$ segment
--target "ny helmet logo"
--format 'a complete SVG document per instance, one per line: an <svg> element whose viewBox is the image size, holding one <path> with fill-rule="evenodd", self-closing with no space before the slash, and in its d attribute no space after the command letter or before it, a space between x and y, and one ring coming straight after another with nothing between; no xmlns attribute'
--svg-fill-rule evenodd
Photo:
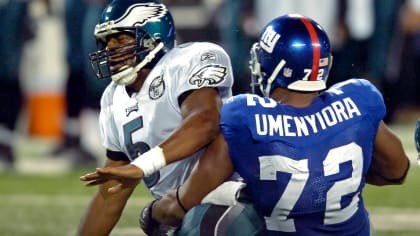
<svg viewBox="0 0 420 236"><path fill-rule="evenodd" d="M275 46L278 40L280 39L281 35L279 34L270 26L271 27L267 27L260 40L260 42L261 48L262 48L269 53L272 53Z"/></svg>

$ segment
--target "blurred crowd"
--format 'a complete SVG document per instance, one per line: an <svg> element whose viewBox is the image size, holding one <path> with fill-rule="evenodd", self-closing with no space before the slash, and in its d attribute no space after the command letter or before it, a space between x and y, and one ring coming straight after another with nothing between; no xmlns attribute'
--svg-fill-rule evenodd
<svg viewBox="0 0 420 236"><path fill-rule="evenodd" d="M416 79L420 72L420 0L317 0L266 0L262 1L250 0L162 0L171 9L176 25L178 43L193 41L210 41L220 44L231 55L235 78L234 93L250 92L248 62L250 48L263 26L276 16L288 13L299 13L312 18L324 26L331 39L333 47L333 64L328 81L329 85L352 77L365 78L375 83L383 92L388 112L386 122L391 123L395 120L395 116L400 110L420 109L420 79ZM93 30L102 9L110 0L0 0L0 80L0 163L8 168L12 168L15 160L13 149L18 121L24 111L28 93L21 84L31 79L31 71L22 71L22 64L28 44L41 37L42 18L54 18L59 22L63 30L61 39L64 46L62 56L65 67L58 79L64 81L59 89L65 99L65 104L60 140L49 155L59 158L64 153L71 151L75 163L86 165L95 164L100 158L90 151L82 141L81 136L84 130L81 125L84 109L99 113L99 99L108 82L95 80L87 55L96 50L96 43L93 37ZM50 50L43 50L44 57L48 57ZM48 38L53 42L57 38ZM55 65L48 65L52 70Z"/></svg>

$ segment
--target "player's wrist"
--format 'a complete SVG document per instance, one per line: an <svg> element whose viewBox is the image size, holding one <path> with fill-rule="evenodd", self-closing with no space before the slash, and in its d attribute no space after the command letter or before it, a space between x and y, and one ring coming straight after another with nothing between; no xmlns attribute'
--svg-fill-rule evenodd
<svg viewBox="0 0 420 236"><path fill-rule="evenodd" d="M166 165L166 160L162 149L158 146L157 146L144 153L137 158L133 161L132 160L131 164L136 166L142 170L144 174L145 177L152 175L154 173L159 170Z"/></svg>
<svg viewBox="0 0 420 236"><path fill-rule="evenodd" d="M181 186L180 184L176 189L176 199L179 206L183 211L183 213L187 213L188 210L186 208L182 203L179 196L179 189Z"/></svg>

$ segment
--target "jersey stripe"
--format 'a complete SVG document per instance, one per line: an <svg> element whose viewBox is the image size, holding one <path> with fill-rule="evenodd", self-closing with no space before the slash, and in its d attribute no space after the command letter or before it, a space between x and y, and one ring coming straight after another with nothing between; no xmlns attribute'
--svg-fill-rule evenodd
<svg viewBox="0 0 420 236"><path fill-rule="evenodd" d="M320 45L317 33L310 21L307 19L302 17L301 20L307 29L310 35L311 40L313 49L313 53L312 72L310 77L310 81L316 81L317 79L318 72L319 68L320 54Z"/></svg>

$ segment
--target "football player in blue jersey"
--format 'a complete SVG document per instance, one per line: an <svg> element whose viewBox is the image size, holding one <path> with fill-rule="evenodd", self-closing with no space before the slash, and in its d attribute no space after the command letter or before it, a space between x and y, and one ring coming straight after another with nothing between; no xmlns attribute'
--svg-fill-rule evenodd
<svg viewBox="0 0 420 236"><path fill-rule="evenodd" d="M235 214L241 221L231 220L229 226L215 222L212 233L233 234L239 232L244 222L259 224L255 217L263 219L266 233L259 230L249 231L241 235L372 235L373 227L363 201L362 192L366 183L376 185L402 184L409 169L409 160L399 139L382 120L386 111L381 93L367 80L353 78L337 84L327 90L326 82L332 62L331 50L328 36L321 26L311 19L300 15L285 15L272 20L262 31L258 42L251 48L251 68L253 76L253 85L259 88L263 96L248 94L235 96L223 105L221 113L221 134L217 136L201 158L188 179L181 187L170 191L152 205L149 218L170 225L178 225L184 219L177 235L204 235L205 224L210 224L206 217L215 213L210 206L219 204L211 199L214 192L229 192L223 182L235 170L240 174L246 184L246 191L253 204L246 204ZM130 164L124 168L108 168L100 169L101 174L108 177L133 179L138 178L138 168ZM235 210L241 201L219 211L226 215ZM218 183L222 185L213 190ZM201 202L210 202L197 206ZM259 229L257 224L253 229Z"/></svg>
<svg viewBox="0 0 420 236"><path fill-rule="evenodd" d="M363 202L362 191L365 183L376 185L402 184L409 168L409 161L404 151L400 140L382 121L385 114L384 102L381 94L368 80L352 79L337 84L326 90L326 82L332 61L328 37L320 25L308 18L298 15L287 15L275 19L262 30L259 42L254 45L251 51L251 67L255 84L259 87L264 97L248 94L235 96L223 105L221 116L222 134L213 143L200 161L214 162L212 166L229 166L228 155L234 168L244 179L249 194L258 213L264 218L267 235L372 235L373 228ZM171 212L179 218L182 214L178 206L180 202L188 209L194 204L209 191L202 191L202 182L217 178L199 163L192 175L177 193L173 191L154 204L153 217L167 223ZM206 211L206 206L201 205L191 209L185 217L180 233L186 228L195 229L191 225L201 225L194 218L201 220L200 213ZM222 169L218 167L218 174L226 176Z"/></svg>
<svg viewBox="0 0 420 236"><path fill-rule="evenodd" d="M112 0L104 10L94 32L99 48L89 56L93 68L98 79L107 78L112 79L102 95L99 120L102 142L106 150L106 158L105 166L110 167L123 166L131 163L139 170L145 184L154 198L159 198L167 192L183 183L208 144L213 140L220 131L219 124L220 109L223 101L230 97L233 80L230 58L222 48L212 43L198 42L175 45L175 28L173 19L167 7L158 0ZM104 179L81 221L77 235L108 235L118 221L128 199L139 181L132 181ZM107 190L115 184L120 191L112 195ZM173 163L173 160L182 160Z"/></svg>

